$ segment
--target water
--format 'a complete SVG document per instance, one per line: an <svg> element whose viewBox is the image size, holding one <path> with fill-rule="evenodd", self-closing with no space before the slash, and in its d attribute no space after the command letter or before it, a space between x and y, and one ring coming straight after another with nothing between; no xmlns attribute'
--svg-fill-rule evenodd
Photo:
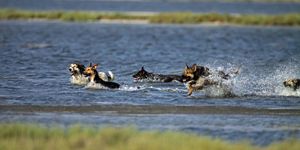
<svg viewBox="0 0 300 150"><path fill-rule="evenodd" d="M152 25L81 23L6 21L0 21L0 64L0 103L2 110L0 114L1 122L35 122L45 124L54 123L64 125L79 123L101 126L111 125L118 126L134 125L141 129L176 130L223 138L233 141L241 139L249 139L256 144L264 145L274 141L281 140L291 137L300 137L300 90L295 92L282 86L282 81L291 77L300 77L300 28L286 27L257 27L188 25L184 26L170 25ZM207 66L213 70L229 70L235 68L241 68L241 74L234 79L224 82L237 97L226 98L216 89L208 89L188 96L185 86L179 83L134 83L131 76L143 66L149 71L166 74L181 74L186 63L191 64L195 63ZM98 72L111 70L116 76L116 81L123 86L118 90L91 89L71 84L68 69L70 62L79 61L86 65L91 62L100 64ZM113 111L102 110L97 106L111 106L118 105ZM132 112L120 111L133 108L130 106L141 106L141 108L151 110L129 110ZM42 108L32 111L28 106L38 106ZM87 111L90 106L96 106L95 110ZM186 110L172 106L187 106ZM25 107L21 109L15 108L9 110L12 106ZM75 107L70 109L62 110L64 106ZM216 111L208 106L215 106ZM206 110L201 112L197 108ZM156 113L152 111L157 108ZM234 110L229 109L234 106Z"/></svg>
<svg viewBox="0 0 300 150"><path fill-rule="evenodd" d="M254 14L258 13L269 14L296 13L294 12L300 13L300 3L246 3L212 2L198 2L187 0L180 1L172 0L168 1L160 0L117 0L118 1L101 0L40 0L1 0L0 3L0 7L4 7L40 10L86 10L109 11L131 11L156 12L183 11L202 12L206 13L210 12L227 13L232 13L245 14L250 13Z"/></svg>

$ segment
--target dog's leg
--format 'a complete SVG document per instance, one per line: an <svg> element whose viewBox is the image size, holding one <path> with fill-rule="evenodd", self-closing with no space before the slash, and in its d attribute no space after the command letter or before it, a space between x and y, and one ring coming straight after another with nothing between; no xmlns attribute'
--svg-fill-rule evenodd
<svg viewBox="0 0 300 150"><path fill-rule="evenodd" d="M188 91L188 96L190 96L193 92L193 88L189 88Z"/></svg>

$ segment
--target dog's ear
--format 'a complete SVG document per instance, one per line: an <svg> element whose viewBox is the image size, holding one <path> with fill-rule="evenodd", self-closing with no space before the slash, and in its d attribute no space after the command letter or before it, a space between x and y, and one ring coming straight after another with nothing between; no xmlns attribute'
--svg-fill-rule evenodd
<svg viewBox="0 0 300 150"><path fill-rule="evenodd" d="M144 71L144 66L142 66L141 70Z"/></svg>
<svg viewBox="0 0 300 150"><path fill-rule="evenodd" d="M195 64L192 65L192 69L195 73L197 69L197 65Z"/></svg>
<svg viewBox="0 0 300 150"><path fill-rule="evenodd" d="M188 63L187 65L186 63L185 69L189 69Z"/></svg>
<svg viewBox="0 0 300 150"><path fill-rule="evenodd" d="M91 64L90 62L89 67L92 67L92 63Z"/></svg>
<svg viewBox="0 0 300 150"><path fill-rule="evenodd" d="M99 64L95 64L91 67L94 69L96 69L98 65Z"/></svg>

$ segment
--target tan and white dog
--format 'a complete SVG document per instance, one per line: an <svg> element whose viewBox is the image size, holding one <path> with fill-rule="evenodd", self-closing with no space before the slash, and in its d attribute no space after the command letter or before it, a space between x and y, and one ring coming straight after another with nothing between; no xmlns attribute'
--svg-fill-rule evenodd
<svg viewBox="0 0 300 150"><path fill-rule="evenodd" d="M284 81L283 84L286 88L287 87L291 88L295 91L300 88L300 79L288 79Z"/></svg>
<svg viewBox="0 0 300 150"><path fill-rule="evenodd" d="M88 77L82 73L85 71L85 66L79 63L73 63L69 65L69 70L71 74L71 78L70 79L71 83L79 85L87 85L85 84L89 83L89 77ZM98 72L99 77L103 80L106 81L113 81L115 77L114 74L110 71L106 72L108 73L102 72Z"/></svg>

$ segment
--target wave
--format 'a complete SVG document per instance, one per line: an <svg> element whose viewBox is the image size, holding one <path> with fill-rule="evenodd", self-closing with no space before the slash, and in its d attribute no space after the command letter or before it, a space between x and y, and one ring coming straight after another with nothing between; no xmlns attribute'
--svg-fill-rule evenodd
<svg viewBox="0 0 300 150"><path fill-rule="evenodd" d="M248 95L265 96L300 96L300 90L294 91L290 88L284 87L283 82L287 79L300 77L300 73L298 68L296 65L288 64L281 64L283 65L276 66L274 70L269 71L265 70L261 70L257 71L256 68L244 69L244 73L243 70L240 75L239 75L235 78L232 79L231 84L231 88L235 94L239 95L240 96Z"/></svg>

